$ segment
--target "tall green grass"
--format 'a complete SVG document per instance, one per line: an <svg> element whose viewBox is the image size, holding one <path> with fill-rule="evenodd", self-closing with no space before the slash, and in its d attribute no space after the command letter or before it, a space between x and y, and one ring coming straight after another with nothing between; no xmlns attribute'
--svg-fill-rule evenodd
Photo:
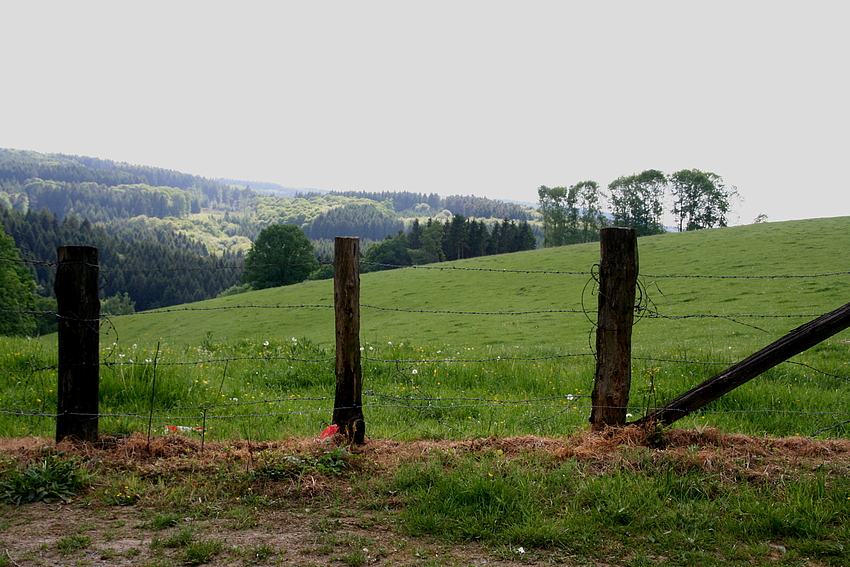
<svg viewBox="0 0 850 567"><path fill-rule="evenodd" d="M593 244L488 257L437 266L456 269L410 269L364 274L361 283L364 399L368 436L401 438L566 433L586 427L595 365L592 355L596 301L592 266L598 261L598 245ZM116 317L103 327L101 403L101 429L106 433L163 432L166 425L206 428L206 438L270 438L318 433L329 421L334 392L332 282L321 281L216 299L162 312ZM790 277L846 272L850 266L850 217L758 225L640 238L642 316L634 326L632 404L635 418L766 345L801 324L850 300L850 276ZM850 333L845 331L770 371L680 422L685 427L707 424L749 434L806 435L828 428L822 435L847 436L850 427L835 425L850 418L844 399L850 387ZM56 409L55 338L37 340L0 339L0 435L53 434L53 420L39 415Z"/></svg>
<svg viewBox="0 0 850 567"><path fill-rule="evenodd" d="M647 456L635 471L616 468L607 474L594 473L577 461L506 460L496 450L476 454L444 453L402 465L387 488L404 502L400 524L410 536L436 536L456 542L479 540L504 548L515 557L533 549L558 549L575 558L616 564L643 565L662 563L676 565L724 565L731 561L743 564L768 562L773 548L767 543L780 542L789 565L815 559L829 565L844 565L850 556L847 544L848 493L850 482L842 472L826 466L812 474L796 474L761 484L726 478L716 472Z"/></svg>

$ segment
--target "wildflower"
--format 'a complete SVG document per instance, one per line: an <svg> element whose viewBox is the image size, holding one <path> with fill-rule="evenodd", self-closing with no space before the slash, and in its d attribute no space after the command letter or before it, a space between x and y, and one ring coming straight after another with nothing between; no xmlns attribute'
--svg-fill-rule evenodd
<svg viewBox="0 0 850 567"><path fill-rule="evenodd" d="M292 342L297 342L297 338L296 337L292 337Z"/></svg>
<svg viewBox="0 0 850 567"><path fill-rule="evenodd" d="M520 554L524 554L525 552L524 548L522 547L520 547L515 550L515 553Z"/></svg>
<svg viewBox="0 0 850 567"><path fill-rule="evenodd" d="M413 369L412 372L413 375L418 374L418 370L417 369Z"/></svg>
<svg viewBox="0 0 850 567"><path fill-rule="evenodd" d="M265 346L269 346L269 341L267 340L268 341L264 341L263 344Z"/></svg>
<svg viewBox="0 0 850 567"><path fill-rule="evenodd" d="M574 397L572 394L568 394L566 398L567 398L567 400L571 401L575 398Z"/></svg>

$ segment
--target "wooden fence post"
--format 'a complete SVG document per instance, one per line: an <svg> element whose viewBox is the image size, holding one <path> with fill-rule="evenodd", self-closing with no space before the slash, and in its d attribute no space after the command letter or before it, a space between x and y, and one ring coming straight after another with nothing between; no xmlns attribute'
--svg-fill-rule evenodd
<svg viewBox="0 0 850 567"><path fill-rule="evenodd" d="M94 443L98 439L99 347L100 304L98 294L99 261L97 248L85 246L63 246L58 248L58 265L54 286L58 307L58 394L56 432L56 442L71 438Z"/></svg>
<svg viewBox="0 0 850 567"><path fill-rule="evenodd" d="M631 377L631 337L634 314L638 268L637 237L635 228L607 228L600 231L601 257L599 267L598 316L596 344L597 360L590 421L594 429L610 425L625 425Z"/></svg>
<svg viewBox="0 0 850 567"><path fill-rule="evenodd" d="M359 269L360 243L358 237L335 237L334 291L336 337L336 389L332 423L340 427L340 432L356 444L363 444L365 437L365 422L362 410L362 375L359 333L360 333L360 278Z"/></svg>

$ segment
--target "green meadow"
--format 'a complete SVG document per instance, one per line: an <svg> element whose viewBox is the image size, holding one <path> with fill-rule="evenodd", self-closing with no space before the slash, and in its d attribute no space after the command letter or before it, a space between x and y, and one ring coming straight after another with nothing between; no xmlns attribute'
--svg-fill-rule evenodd
<svg viewBox="0 0 850 567"><path fill-rule="evenodd" d="M367 436L404 439L568 433L586 428L595 363L592 355L596 304L594 265L600 260L598 243L479 258L430 266L362 274L361 281L361 332ZM333 349L334 334L333 281L325 280L231 296L153 312L111 318L102 325L101 413L100 428L105 433L164 432L167 425L204 428L209 439L267 439L318 434L329 422L334 392ZM638 417L805 323L850 301L850 217L752 225L639 238L641 311L633 333L632 416ZM845 331L770 371L682 421L676 427L714 426L729 432L779 436L795 435L848 436L850 412L845 399L850 389L850 332ZM30 434L51 436L56 405L55 337L27 340L0 338L0 378L7 383L0 396L0 436Z"/></svg>

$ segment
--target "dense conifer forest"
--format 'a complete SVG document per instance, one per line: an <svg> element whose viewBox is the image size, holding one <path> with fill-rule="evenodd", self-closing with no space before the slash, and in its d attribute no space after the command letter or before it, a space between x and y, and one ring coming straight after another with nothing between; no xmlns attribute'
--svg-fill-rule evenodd
<svg viewBox="0 0 850 567"><path fill-rule="evenodd" d="M317 260L331 262L334 236L360 236L364 253L376 263L408 265L535 248L541 239L540 214L532 207L471 196L447 196L409 192L301 192L270 183L210 179L165 169L87 157L0 148L0 227L12 238L31 271L44 307L52 296L53 268L38 262L54 262L59 245L98 246L103 277L102 298L123 309L142 310L207 299L239 285L243 258L261 230L272 224L296 224L314 243ZM326 265L312 277L329 277Z"/></svg>

